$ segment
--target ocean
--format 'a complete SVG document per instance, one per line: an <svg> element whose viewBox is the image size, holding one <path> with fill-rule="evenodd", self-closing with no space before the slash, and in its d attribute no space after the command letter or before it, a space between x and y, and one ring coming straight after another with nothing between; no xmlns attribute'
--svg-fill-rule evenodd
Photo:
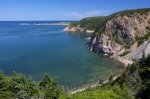
<svg viewBox="0 0 150 99"><path fill-rule="evenodd" d="M38 81L42 78L45 73L47 73L55 78L58 82L60 84L67 87L72 86L81 86L81 85L94 82L102 78L106 77L115 71L123 67L120 64L106 57L88 51L86 47L87 39L91 35L84 33L71 33L63 31L66 26L51 25L51 23L58 23L62 21L28 21L24 22L18 21L17 22L13 21L6 21L8 22L2 21L4 22L0 22L0 70L9 75L13 73L13 71L19 72L23 73L27 75L31 75L33 79Z"/></svg>

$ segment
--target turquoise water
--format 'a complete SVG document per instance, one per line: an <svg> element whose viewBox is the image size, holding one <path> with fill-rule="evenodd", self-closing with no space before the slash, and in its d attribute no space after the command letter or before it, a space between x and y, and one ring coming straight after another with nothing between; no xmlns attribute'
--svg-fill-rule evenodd
<svg viewBox="0 0 150 99"><path fill-rule="evenodd" d="M41 76L45 73L48 73L53 76L57 79L59 83L65 86L78 86L87 83L93 82L109 74L113 71L119 69L117 68L121 68L120 64L118 64L105 57L92 53L87 50L86 45L87 40L85 39L90 35L87 35L83 33L71 33L65 32L63 31L64 27L65 26L57 26L43 25L41 24L46 22L26 22L30 24L23 25L19 25L24 22L0 22L0 69L4 71L7 74L11 74L13 71L20 72L27 74L32 76L34 80L39 80L43 77ZM39 23L42 23L39 25L35 25Z"/></svg>

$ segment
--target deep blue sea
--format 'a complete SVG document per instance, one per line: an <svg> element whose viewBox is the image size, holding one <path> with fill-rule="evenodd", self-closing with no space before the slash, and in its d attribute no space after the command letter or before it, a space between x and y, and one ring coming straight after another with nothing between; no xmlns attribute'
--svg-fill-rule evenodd
<svg viewBox="0 0 150 99"><path fill-rule="evenodd" d="M27 22L23 22L19 21L21 22L0 22L0 68L3 72L7 74L11 74L14 71L24 73L27 75L31 75L34 80L39 80L41 79L43 74L47 73L56 78L59 83L60 84L66 86L78 86L84 84L93 82L112 73L112 72L121 68L120 64L117 63L103 56L99 55L93 53L88 51L86 47L87 40L86 38L90 36L84 33L73 33L65 32L62 30L66 27L62 26L54 26L46 24L44 23L56 23L54 22L45 22L39 21Z"/></svg>

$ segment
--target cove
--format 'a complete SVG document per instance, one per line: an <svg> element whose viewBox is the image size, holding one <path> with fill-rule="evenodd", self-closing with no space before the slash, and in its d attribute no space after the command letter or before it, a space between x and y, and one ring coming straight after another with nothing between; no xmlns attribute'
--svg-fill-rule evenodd
<svg viewBox="0 0 150 99"><path fill-rule="evenodd" d="M45 22L37 21L35 22L0 22L0 68L3 72L7 74L11 74L14 71L23 73L27 75L31 75L32 76L34 80L39 80L41 79L43 74L47 73L56 78L58 82L62 85L67 86L80 86L80 85L93 82L108 75L114 71L116 71L122 67L120 64L113 61L103 56L92 53L87 50L86 45L87 41L86 38L90 36L84 33L71 33L65 32L63 31L64 27L65 26L61 26L43 25L41 24L50 23L55 23L53 22ZM22 23L26 23L28 24L20 25L20 24Z"/></svg>

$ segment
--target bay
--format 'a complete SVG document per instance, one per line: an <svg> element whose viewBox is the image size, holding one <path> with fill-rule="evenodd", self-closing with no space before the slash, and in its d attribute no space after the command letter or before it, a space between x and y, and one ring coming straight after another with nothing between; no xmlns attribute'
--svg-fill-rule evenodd
<svg viewBox="0 0 150 99"><path fill-rule="evenodd" d="M9 22L0 22L0 69L5 72L3 73L10 74L14 71L23 73L27 75L31 75L32 76L34 80L39 80L41 79L43 74L47 73L56 78L59 83L60 84L66 86L80 86L80 85L93 82L110 74L114 71L116 71L122 67L120 64L111 60L106 57L89 52L86 47L87 39L85 38L89 37L89 35L84 33L71 33L63 31L64 27L66 26L61 26L45 24L46 23L57 23L53 21L41 21L15 22L11 22L7 21ZM56 21L59 22L61 21Z"/></svg>

